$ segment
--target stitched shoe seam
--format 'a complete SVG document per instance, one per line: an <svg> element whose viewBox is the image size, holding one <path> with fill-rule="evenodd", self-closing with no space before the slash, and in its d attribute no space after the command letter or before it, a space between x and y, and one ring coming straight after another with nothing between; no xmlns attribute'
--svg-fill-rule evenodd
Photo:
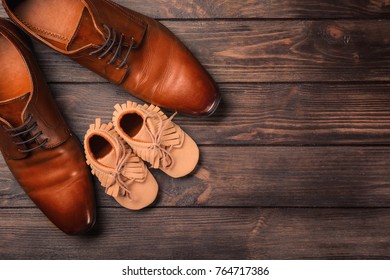
<svg viewBox="0 0 390 280"><path fill-rule="evenodd" d="M17 18L24 24L31 29L35 30L35 31L43 33L43 34L48 35L52 37L54 37L63 41L68 42L69 40L70 39L62 35L55 33L52 32L35 26L23 20L19 17Z"/></svg>

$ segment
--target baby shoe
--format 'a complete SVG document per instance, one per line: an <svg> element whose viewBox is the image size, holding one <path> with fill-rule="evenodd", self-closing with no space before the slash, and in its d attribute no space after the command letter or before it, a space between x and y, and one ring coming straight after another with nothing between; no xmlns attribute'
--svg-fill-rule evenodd
<svg viewBox="0 0 390 280"><path fill-rule="evenodd" d="M108 195L113 196L116 201L124 207L133 210L138 210L146 207L154 201L158 192L158 184L141 159L133 153L131 149L117 134L113 128L113 123L101 124L101 119L96 119L95 124L91 124L85 136L84 143L84 147L87 163L91 168L92 174L96 175Z"/></svg>
<svg viewBox="0 0 390 280"><path fill-rule="evenodd" d="M141 105L130 101L125 104L115 106L115 111L113 117L113 123L116 131L132 148L137 155L150 164L154 168L158 168L172 177L177 178L185 176L192 172L198 163L199 157L199 150L196 144L179 126L172 122L173 117L177 114L173 114L169 119L156 105Z"/></svg>

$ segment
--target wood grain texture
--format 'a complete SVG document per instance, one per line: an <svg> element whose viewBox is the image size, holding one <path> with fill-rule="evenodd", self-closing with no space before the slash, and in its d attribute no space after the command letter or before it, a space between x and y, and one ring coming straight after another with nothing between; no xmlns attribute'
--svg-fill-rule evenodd
<svg viewBox="0 0 390 280"><path fill-rule="evenodd" d="M274 18L290 19L311 18L379 18L389 18L390 14L390 4L388 0L343 0L339 1L331 0L324 0L319 2L307 0L297 0L293 1L283 0L242 0L238 1L234 0L194 0L190 1L182 0L114 0L114 2L154 18L163 19L204 19L227 18L259 18L263 19ZM1 8L0 16L6 16L5 12Z"/></svg>
<svg viewBox="0 0 390 280"><path fill-rule="evenodd" d="M171 21L162 22L169 28L183 41L218 82L287 82L372 81L390 81L390 20L379 20L315 21L217 21L191 21L187 22ZM105 80L68 59L44 46L36 43L37 57L49 81L54 82L104 82Z"/></svg>
<svg viewBox="0 0 390 280"><path fill-rule="evenodd" d="M160 188L159 195L154 207L171 206L181 206L258 207L390 207L390 174L388 166L390 166L390 147L201 147L201 159L198 167L192 175L179 179L172 179L157 169L152 171L155 176ZM10 173L2 162L0 172L0 176L2 183L0 187L0 207L33 207L32 203L13 179ZM99 207L121 207L111 198L106 195L100 185L96 182L97 199Z"/></svg>
<svg viewBox="0 0 390 280"><path fill-rule="evenodd" d="M340 1L328 0L318 2L307 0L287 1L289 0L242 0L238 1L232 0L195 0L191 1L179 0L162 0L158 1L152 0L118 0L122 5L153 17L163 19L167 18L204 19L227 18L259 18L263 19L272 18L289 18L293 19L308 18L348 18L357 17L366 18L377 17L389 18L390 14L390 3L386 0L365 0L361 1L351 0L344 0Z"/></svg>
<svg viewBox="0 0 390 280"><path fill-rule="evenodd" d="M225 22L221 21L212 22L195 22L191 27L186 25L167 22L168 25L198 57L203 58L202 62L219 82L259 82L292 81L359 81L376 80L389 81L389 72L390 46L388 42L390 38L390 25L385 21L275 21L268 22L256 21Z"/></svg>
<svg viewBox="0 0 390 280"><path fill-rule="evenodd" d="M237 208L235 209L154 209L147 211L134 213L124 209L102 209L99 213L99 221L95 233L84 237L69 237L60 232L35 209L18 209L12 210L0 209L0 219L2 223L0 230L0 259L307 259L329 259L346 258L351 259L390 258L390 239L388 235L390 228L390 209L247 209Z"/></svg>
<svg viewBox="0 0 390 280"><path fill-rule="evenodd" d="M357 144L366 145L370 144L381 145L390 143L390 83L378 84L373 83L367 84L296 84L288 83L254 84L231 83L233 84L220 84L220 89L223 99L220 107L214 115L208 118L199 118L181 115L175 117L175 122L179 125L201 145L344 145ZM95 118L101 118L106 122L111 120L115 104L132 100L142 104L143 102L132 97L128 93L116 86L108 84L50 84L51 88L67 120L81 140L86 131ZM211 125L214 134L209 133ZM171 113L165 110L168 115Z"/></svg>
<svg viewBox="0 0 390 280"><path fill-rule="evenodd" d="M152 171L160 186L159 196L154 205L142 211L136 212L122 208L95 182L98 210L97 224L93 232L86 236L72 237L64 235L36 208L15 181L4 162L0 158L0 259L345 259L390 259L390 124L390 0L327 0L321 1L299 0L213 0L115 0L120 4L159 19L183 41L218 82L224 100L214 116L206 119L177 116L175 121L200 144L201 158L195 173L181 179L172 179L157 169ZM126 92L35 41L37 57L65 117L81 140L89 124L97 117L110 120L114 104L135 99ZM0 16L6 15L0 6Z"/></svg>

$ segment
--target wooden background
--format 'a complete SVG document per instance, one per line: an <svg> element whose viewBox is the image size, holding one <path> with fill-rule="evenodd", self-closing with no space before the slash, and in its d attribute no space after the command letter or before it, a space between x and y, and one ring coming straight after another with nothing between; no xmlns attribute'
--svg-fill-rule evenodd
<svg viewBox="0 0 390 280"><path fill-rule="evenodd" d="M175 33L194 53L217 81L224 99L215 115L209 118L177 116L176 121L200 145L201 159L195 174L182 179L172 179L159 171L152 171L160 185L159 198L153 206L140 212L133 212L122 208L96 183L98 218L95 230L86 236L72 237L64 235L47 220L22 191L1 159L0 166L0 259L326 259L390 259L390 0L326 0L322 1L300 0L212 0L115 0L123 5L158 19ZM115 104L135 99L122 90L44 46L35 43L37 56L63 113L81 140L96 116L109 121ZM6 16L1 8L0 15Z"/></svg>

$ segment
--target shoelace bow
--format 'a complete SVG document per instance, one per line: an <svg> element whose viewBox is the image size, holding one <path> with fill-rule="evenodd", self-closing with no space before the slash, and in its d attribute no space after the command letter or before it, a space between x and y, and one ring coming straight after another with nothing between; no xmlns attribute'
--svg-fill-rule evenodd
<svg viewBox="0 0 390 280"><path fill-rule="evenodd" d="M115 168L113 174L115 182L117 183L120 189L124 192L125 196L126 196L131 199L131 193L128 189L127 186L131 184L131 183L135 181L135 178L131 178L125 182L122 178L122 176L123 176L121 172L129 158L131 157L131 153L126 153L126 149L123 143L122 143L117 139L114 140L118 143L116 144L121 147L120 151L124 151L123 152L120 156L118 154L116 159Z"/></svg>
<svg viewBox="0 0 390 280"><path fill-rule="evenodd" d="M154 153L154 157L152 165L153 168L160 168L160 166L166 168L174 164L174 159L171 154L172 146L166 147L162 145L162 138L164 130L167 126L177 114L176 112L169 118L164 123L163 119L161 115L155 112L149 112L144 119L144 124L148 133L152 140L151 145L147 148ZM157 117L159 122L159 128L155 134L150 129L147 124L147 119Z"/></svg>
<svg viewBox="0 0 390 280"><path fill-rule="evenodd" d="M120 37L119 42L117 40L117 33L114 29L110 29L105 23L103 26L106 30L108 34L107 37L103 36L103 39L107 41L103 44L96 50L89 53L91 55L95 55L100 53L97 59L102 59L106 56L112 51L115 46L117 46L116 50L114 54L111 59L106 64L112 64L118 59L122 60L120 64L116 69L120 69L124 67L133 47L135 43L134 37L131 37L131 41L126 54L123 59L120 58L125 41L125 35L123 32Z"/></svg>
<svg viewBox="0 0 390 280"><path fill-rule="evenodd" d="M24 145L29 146L27 145L34 143L35 141L37 145L31 148L27 149L18 149L18 151L24 153L28 153L37 149L43 146L48 142L48 138L47 138L41 143L37 143L36 141L43 133L42 131L37 132L35 135L31 135L31 132L38 127L37 123L34 119L32 115L30 115L27 119L24 124L14 128L8 128L5 126L2 127L9 133L12 138L16 138L19 137L22 139L27 138L26 140L18 141L20 142L15 142L16 145Z"/></svg>

